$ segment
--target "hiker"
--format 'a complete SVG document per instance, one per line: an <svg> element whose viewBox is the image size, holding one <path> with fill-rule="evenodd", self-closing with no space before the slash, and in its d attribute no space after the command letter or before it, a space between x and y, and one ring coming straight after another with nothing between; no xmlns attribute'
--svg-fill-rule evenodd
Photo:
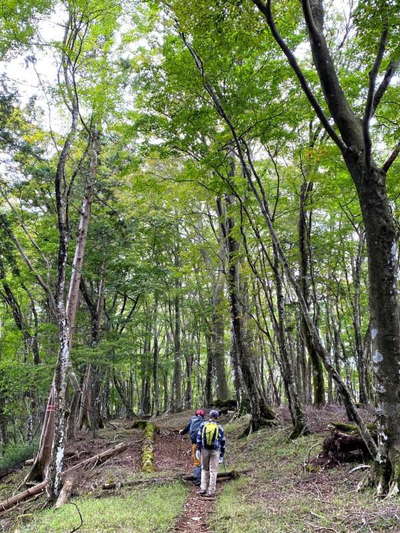
<svg viewBox="0 0 400 533"><path fill-rule="evenodd" d="M214 497L216 490L216 483L219 464L223 463L225 448L225 443L224 430L217 422L219 415L218 410L211 410L209 414L209 420L203 423L199 429L196 442L197 446L196 456L201 458L201 486L198 494L202 496Z"/></svg>
<svg viewBox="0 0 400 533"><path fill-rule="evenodd" d="M195 415L191 417L191 418L185 428L179 431L179 434L182 435L189 433L192 445L192 453L193 475L195 479L194 482L195 485L200 485L201 473L200 458L196 457L197 443L196 445L197 434L200 427L204 421L205 412L202 408L195 411Z"/></svg>

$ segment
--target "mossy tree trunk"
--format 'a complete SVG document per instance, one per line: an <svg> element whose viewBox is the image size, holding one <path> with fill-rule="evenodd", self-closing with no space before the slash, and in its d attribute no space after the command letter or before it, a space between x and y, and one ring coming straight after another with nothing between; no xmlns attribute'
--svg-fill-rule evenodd
<svg viewBox="0 0 400 533"><path fill-rule="evenodd" d="M155 471L154 458L154 442L156 427L153 423L146 421L144 427L144 438L142 446L142 459L141 463L143 472L150 473Z"/></svg>

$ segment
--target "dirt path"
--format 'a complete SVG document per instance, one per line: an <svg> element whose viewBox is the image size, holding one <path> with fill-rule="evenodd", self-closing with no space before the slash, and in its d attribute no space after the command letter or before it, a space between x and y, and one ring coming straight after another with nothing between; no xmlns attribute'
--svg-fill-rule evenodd
<svg viewBox="0 0 400 533"><path fill-rule="evenodd" d="M155 454L155 458L157 470L165 470L191 473L192 469L191 460L190 440L186 437L184 438L171 431L161 429L160 433L156 437ZM215 502L201 497L197 494L199 487L191 486L190 490L181 515L178 518L172 531L183 533L201 532L202 533L212 533L207 524L209 514L212 510Z"/></svg>
<svg viewBox="0 0 400 533"><path fill-rule="evenodd" d="M174 531L182 533L194 533L192 532L212 533L211 529L208 526L208 521L210 513L212 512L216 501L204 499L197 494L198 488L193 486L184 506L183 512L179 518L173 530Z"/></svg>
<svg viewBox="0 0 400 533"><path fill-rule="evenodd" d="M188 474L192 472L191 455L191 445L188 436L182 437L178 435L177 430L186 424L188 418L187 414L181 416L181 420L163 419L159 425L160 431L156 437L155 448L155 459L157 470L161 471L165 470L181 472L185 470ZM215 500L202 497L197 494L199 487L190 485L189 492L181 514L177 519L174 526L171 531L182 533L213 533L208 524L215 505ZM220 485L217 489L217 497L220 490Z"/></svg>
<svg viewBox="0 0 400 533"><path fill-rule="evenodd" d="M182 437L177 434L178 427L184 427L187 420L187 416L182 418L182 423L175 428L170 428L171 420L163 422L170 427L160 427L160 433L156 436L155 451L155 458L157 470L165 470L181 472L185 470L188 474L192 472L190 441L189 436ZM197 494L199 487L190 485L188 496L181 514L176 520L175 525L171 531L182 533L212 533L212 530L208 527L209 516L215 505L215 501L201 497Z"/></svg>

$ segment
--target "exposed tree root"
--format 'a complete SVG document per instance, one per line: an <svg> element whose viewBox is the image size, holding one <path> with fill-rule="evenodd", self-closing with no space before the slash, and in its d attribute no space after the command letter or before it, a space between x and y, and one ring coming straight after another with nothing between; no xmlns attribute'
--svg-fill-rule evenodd
<svg viewBox="0 0 400 533"><path fill-rule="evenodd" d="M305 424L296 424L291 433L289 436L289 440L295 440L300 437L303 436L310 435L311 433L310 429L309 428L305 422L303 423Z"/></svg>
<svg viewBox="0 0 400 533"><path fill-rule="evenodd" d="M21 465L17 466L15 466L8 468L7 468L0 470L0 479L2 479L4 477L8 476L8 475L17 471L23 466Z"/></svg>
<svg viewBox="0 0 400 533"><path fill-rule="evenodd" d="M399 462L400 456L399 452L394 448L385 456L385 446L382 446L380 452L377 456L368 473L360 482L357 488L358 491L362 491L368 488L370 489L374 489L378 498L392 498L398 496L400 492L400 466Z"/></svg>
<svg viewBox="0 0 400 533"><path fill-rule="evenodd" d="M252 432L255 432L260 430L261 429L270 427L274 427L278 425L278 421L276 418L272 419L269 419L264 418L257 420L256 424L252 418L249 423L249 424L239 436L239 439L248 437Z"/></svg>
<svg viewBox="0 0 400 533"><path fill-rule="evenodd" d="M76 476L72 475L71 475L65 479L62 489L58 497L57 501L54 508L58 508L67 503L71 495L76 482Z"/></svg>
<svg viewBox="0 0 400 533"><path fill-rule="evenodd" d="M324 441L322 447L322 452L316 457L309 462L309 465L318 467L331 468L336 466L344 462L356 462L354 461L364 462L372 459L368 449L358 430L357 426L352 424L338 423L330 423L331 433ZM370 425L371 434L376 442L376 426Z"/></svg>
<svg viewBox="0 0 400 533"><path fill-rule="evenodd" d="M215 407L219 410L220 414L226 414L229 412L235 411L238 408L237 401L233 399L230 400L220 401L218 401L214 402L213 407Z"/></svg>

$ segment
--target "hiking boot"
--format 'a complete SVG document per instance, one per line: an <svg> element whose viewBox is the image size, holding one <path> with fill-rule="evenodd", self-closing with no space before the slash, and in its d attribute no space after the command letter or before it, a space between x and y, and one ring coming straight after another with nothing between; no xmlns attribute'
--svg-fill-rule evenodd
<svg viewBox="0 0 400 533"><path fill-rule="evenodd" d="M216 496L215 493L211 494L210 493L206 493L205 496L206 498L210 500L214 500Z"/></svg>
<svg viewBox="0 0 400 533"><path fill-rule="evenodd" d="M205 496L206 495L206 491L204 490L201 490L197 491L197 494L201 496Z"/></svg>

